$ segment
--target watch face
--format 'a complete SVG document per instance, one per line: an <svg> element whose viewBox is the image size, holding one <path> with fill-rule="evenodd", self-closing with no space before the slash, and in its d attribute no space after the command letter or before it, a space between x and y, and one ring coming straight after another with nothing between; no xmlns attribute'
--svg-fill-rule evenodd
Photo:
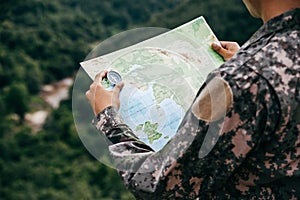
<svg viewBox="0 0 300 200"><path fill-rule="evenodd" d="M121 75L117 72L115 71L109 71L107 75L107 79L109 80L110 84L114 85L122 81Z"/></svg>

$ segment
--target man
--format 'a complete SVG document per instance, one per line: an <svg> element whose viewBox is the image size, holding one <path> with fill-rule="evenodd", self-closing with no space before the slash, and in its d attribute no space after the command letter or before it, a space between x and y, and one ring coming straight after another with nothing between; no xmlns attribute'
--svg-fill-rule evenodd
<svg viewBox="0 0 300 200"><path fill-rule="evenodd" d="M223 42L221 46L213 45L211 47L221 54L227 62L211 73L207 79L206 84L201 87L191 107L185 116L174 138L160 152L155 152L136 138L134 134L127 125L122 122L117 112L119 105L118 96L123 84L118 84L113 91L108 92L103 89L100 83L107 71L98 75L86 95L97 117L94 122L97 129L103 132L112 143L109 149L111 154L126 185L138 199L295 199L300 198L300 52L300 0L244 0L245 4L253 16L261 18L264 24L245 45L237 52L238 44ZM223 106L215 106L224 101Z"/></svg>

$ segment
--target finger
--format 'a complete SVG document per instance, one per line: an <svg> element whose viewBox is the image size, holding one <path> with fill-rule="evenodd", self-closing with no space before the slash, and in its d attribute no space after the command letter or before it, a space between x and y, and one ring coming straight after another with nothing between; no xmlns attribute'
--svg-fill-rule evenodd
<svg viewBox="0 0 300 200"><path fill-rule="evenodd" d="M213 43L212 43L211 47L216 51L218 52L222 47L217 43L215 42Z"/></svg>
<svg viewBox="0 0 300 200"><path fill-rule="evenodd" d="M124 86L124 83L122 82L120 82L116 84L114 88L114 92L116 92L120 93L120 92Z"/></svg>
<svg viewBox="0 0 300 200"><path fill-rule="evenodd" d="M85 94L86 97L89 101L90 99L90 95L91 93L89 89Z"/></svg>
<svg viewBox="0 0 300 200"><path fill-rule="evenodd" d="M95 80L94 78L94 82L98 84L99 82L100 84L102 80L106 75L108 71L107 70L103 70L105 71L102 71L96 75Z"/></svg>
<svg viewBox="0 0 300 200"><path fill-rule="evenodd" d="M97 82L102 79L101 77L101 73L103 72L101 72L97 74L94 79L94 82Z"/></svg>
<svg viewBox="0 0 300 200"><path fill-rule="evenodd" d="M235 51L239 49L240 47L238 43L236 42L225 41L221 41L221 43L222 47L228 50L234 50Z"/></svg>
<svg viewBox="0 0 300 200"><path fill-rule="evenodd" d="M93 92L94 91L96 86L95 82L94 82L90 85L89 89L90 93L92 91Z"/></svg>
<svg viewBox="0 0 300 200"><path fill-rule="evenodd" d="M229 49L230 45L230 43L226 41L222 41L220 42L222 47L226 49Z"/></svg>
<svg viewBox="0 0 300 200"><path fill-rule="evenodd" d="M216 43L213 43L212 46L213 49L219 54L224 57L226 55L227 51L227 50L220 45Z"/></svg>
<svg viewBox="0 0 300 200"><path fill-rule="evenodd" d="M124 86L124 84L125 83L121 82L117 84L116 84L113 90L114 96L115 94L117 98L118 98L121 91Z"/></svg>

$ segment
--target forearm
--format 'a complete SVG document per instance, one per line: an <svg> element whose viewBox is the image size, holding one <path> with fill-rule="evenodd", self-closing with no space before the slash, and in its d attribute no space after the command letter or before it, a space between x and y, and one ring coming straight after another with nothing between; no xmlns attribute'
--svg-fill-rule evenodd
<svg viewBox="0 0 300 200"><path fill-rule="evenodd" d="M121 117L115 107L111 106L105 109L97 115L95 119L93 120L93 124L96 128L98 130L102 132L109 140L112 144L117 144L115 143L134 141L143 143L139 141L137 137L133 132L123 121ZM149 149L145 151L151 151L153 150Z"/></svg>
<svg viewBox="0 0 300 200"><path fill-rule="evenodd" d="M123 179L125 185L129 187L133 173L134 175L140 166L145 160L146 158L154 153L154 150L140 141L130 128L124 123L116 108L112 107L108 107L98 114L94 120L93 119L93 124L96 128L98 130L106 136L111 143L109 146L109 150L114 166L119 172Z"/></svg>

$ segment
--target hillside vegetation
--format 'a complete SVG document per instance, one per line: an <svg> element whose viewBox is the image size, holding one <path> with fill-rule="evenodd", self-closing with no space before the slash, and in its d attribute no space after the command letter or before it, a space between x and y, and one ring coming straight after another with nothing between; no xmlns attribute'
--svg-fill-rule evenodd
<svg viewBox="0 0 300 200"><path fill-rule="evenodd" d="M0 7L0 153L0 199L11 200L38 200L101 199L105 200L128 199L133 199L132 195L125 189L117 173L90 156L79 139L74 126L71 108L71 100L63 101L59 108L52 110L47 105L39 96L42 85L54 82L63 78L75 75L79 65L95 44L119 32L136 27L153 26L173 28L196 17L203 15L221 40L237 40L241 45L259 27L260 22L251 18L240 1L228 0L166 0L162 1L156 0L26 0L19 1L8 0L0 0ZM42 130L34 134L31 129L24 121L25 113L39 109L46 109L52 112Z"/></svg>

